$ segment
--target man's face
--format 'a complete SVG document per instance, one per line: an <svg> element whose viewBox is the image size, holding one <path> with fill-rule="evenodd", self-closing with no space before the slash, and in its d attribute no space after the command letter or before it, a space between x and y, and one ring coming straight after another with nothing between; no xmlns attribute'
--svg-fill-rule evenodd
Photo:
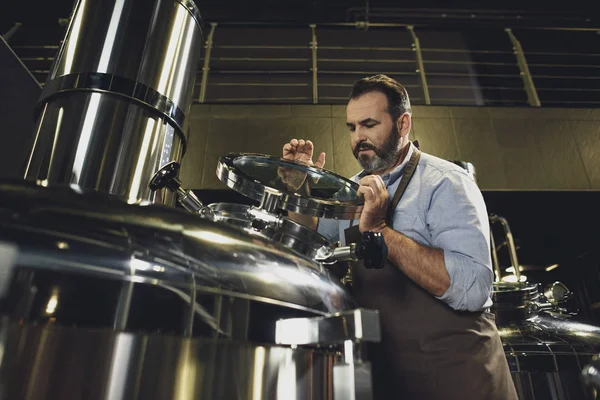
<svg viewBox="0 0 600 400"><path fill-rule="evenodd" d="M351 133L351 144L354 156L359 162L364 170L370 172L382 171L394 167L398 160L400 152L400 142L401 136L396 123L392 119L388 111L388 104L387 97L379 92L370 92L349 101L347 108L347 125Z"/></svg>

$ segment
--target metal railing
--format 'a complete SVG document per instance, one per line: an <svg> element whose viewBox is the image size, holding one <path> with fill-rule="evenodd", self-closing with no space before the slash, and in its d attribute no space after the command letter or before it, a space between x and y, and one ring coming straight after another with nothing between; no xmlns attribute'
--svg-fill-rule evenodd
<svg viewBox="0 0 600 400"><path fill-rule="evenodd" d="M403 24L362 22L293 26L258 24L211 23L206 39L201 69L198 73L194 95L198 103L277 103L332 104L345 103L352 84L360 77L377 73L385 73L405 84L414 104L459 105L578 106L591 108L600 105L600 29L551 27L547 28L516 28L482 27L446 28ZM44 81L58 46L13 46L16 52L39 80ZM545 37L562 37L572 40L568 46L545 46ZM582 39L572 39L573 34Z"/></svg>

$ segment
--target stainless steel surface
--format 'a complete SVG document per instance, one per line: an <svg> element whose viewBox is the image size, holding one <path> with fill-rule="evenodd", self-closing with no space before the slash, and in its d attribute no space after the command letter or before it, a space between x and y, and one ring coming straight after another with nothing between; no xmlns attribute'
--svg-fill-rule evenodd
<svg viewBox="0 0 600 400"><path fill-rule="evenodd" d="M334 396L334 400L370 400L373 398L372 387L372 382L371 367L370 363L358 363L356 364L338 364L333 366Z"/></svg>
<svg viewBox="0 0 600 400"><path fill-rule="evenodd" d="M355 303L342 285L326 269L306 258L295 254L279 243L248 234L237 228L207 220L189 213L157 205L137 206L128 205L103 194L95 193L77 193L74 189L46 188L22 182L0 184L0 240L15 243L20 251L16 265L41 278L40 285L52 285L52 281L45 278L50 273L63 274L71 287L77 287L77 282L88 278L98 280L97 286L120 288L131 281L144 290L158 293L167 293L179 302L204 295L212 299L218 295L304 311L318 316L355 308ZM195 313L211 324L211 317L200 307Z"/></svg>
<svg viewBox="0 0 600 400"><path fill-rule="evenodd" d="M343 356L333 365L333 377L334 399L339 400L372 400L372 390L371 367L370 363L362 361L360 349L365 342L381 342L381 334L379 320L379 313L373 310L359 309L350 311L339 313L329 316L319 317L292 318L277 320L275 330L275 343L295 346L302 345L318 345L322 347L334 345L343 346Z"/></svg>
<svg viewBox="0 0 600 400"><path fill-rule="evenodd" d="M312 260L318 259L318 256L324 247L328 249L332 246L328 240L315 231L295 222L284 216L271 214L270 216L274 221L267 220L262 216L255 213L262 211L251 206L232 203L214 203L207 206L213 213L215 221L226 223L230 225L239 227L249 234L279 243L287 248ZM253 226L253 221L261 221L265 224L261 226Z"/></svg>
<svg viewBox="0 0 600 400"><path fill-rule="evenodd" d="M310 24L311 33L312 39L310 43L312 58L312 65L311 69L312 75L312 98L313 104L318 104L318 72L317 51L318 45L316 31L316 24Z"/></svg>
<svg viewBox="0 0 600 400"><path fill-rule="evenodd" d="M431 104L430 95L426 76L422 53L420 42L418 37L414 30L414 26L412 25L405 26L409 32L411 36L413 41L412 46L414 52L415 50L417 65L417 69L416 71L419 75L420 80L424 98L426 106Z"/></svg>
<svg viewBox="0 0 600 400"><path fill-rule="evenodd" d="M567 318L554 317L542 314L527 320L499 327L499 331L514 382L521 400L548 399L574 399L591 400L597 398L593 390L582 382L581 371L591 360L594 355L600 352L600 328L572 321Z"/></svg>
<svg viewBox="0 0 600 400"><path fill-rule="evenodd" d="M527 60L520 42L513 33L511 28L506 28L505 31L508 35L512 43L514 52L520 72L520 75L523 81L525 90L528 98L528 105L536 107L540 107L541 105L537 92L534 81L530 72Z"/></svg>
<svg viewBox="0 0 600 400"><path fill-rule="evenodd" d="M581 372L584 365L589 362L592 356L600 351L600 328L576 321L555 304L550 302L541 291L539 285L528 283L503 283L494 283L493 304L492 309L496 316L496 321L514 382L521 400L548 399L597 399L591 389L582 383Z"/></svg>
<svg viewBox="0 0 600 400"><path fill-rule="evenodd" d="M589 364L585 365L582 371L582 377L585 384L594 388L597 390L600 390L600 364L599 357L600 356L596 355L590 360Z"/></svg>
<svg viewBox="0 0 600 400"><path fill-rule="evenodd" d="M182 128L189 109L201 45L201 31L198 8L189 0L149 1L135 0L105 0L94 2L81 0L76 3L70 23L38 105L39 114L34 143L25 171L25 178L41 185L74 184L83 188L115 194L130 203L173 203L173 196L165 191L152 194L147 183L156 170L168 162L180 160L185 150L185 135Z"/></svg>
<svg viewBox="0 0 600 400"><path fill-rule="evenodd" d="M283 193L277 190L267 187L265 187L260 201L259 208L267 212L272 213L278 211L278 207L281 200L281 197Z"/></svg>
<svg viewBox="0 0 600 400"><path fill-rule="evenodd" d="M359 219L364 199L358 196L357 192L358 188L357 184L332 172L303 164L261 154L239 153L231 153L220 157L217 168L217 176L225 185L254 200L261 201L266 187L281 193L280 199L276 208L306 215L325 218L348 219ZM291 184L283 180L282 175L293 175L298 184Z"/></svg>
<svg viewBox="0 0 600 400"><path fill-rule="evenodd" d="M333 377L331 372L333 364L339 356L334 353L308 349L294 349L277 346L265 346L233 341L213 339L192 339L168 335L152 334L146 335L95 329L62 328L49 324L36 326L2 321L1 347L3 351L0 369L0 400L47 400L60 398L65 400L84 399L88 400L213 399L233 400L260 399L297 400L312 399L333 400Z"/></svg>
<svg viewBox="0 0 600 400"><path fill-rule="evenodd" d="M66 96L62 96L45 105L26 172L26 178L43 186L58 184L71 184L116 195L131 204L146 203L173 204L174 195L165 190L153 192L148 187L149 180L159 167L171 161L180 159L183 153L183 141L173 126L165 122L151 110L144 107L132 106L127 100L101 93L74 92ZM85 120L83 126L79 126L82 116Z"/></svg>
<svg viewBox="0 0 600 400"><path fill-rule="evenodd" d="M494 282L498 283L501 282L502 273L500 265L497 251L495 241L495 239L491 229L491 223L490 226L490 242L491 256L494 273L495 277Z"/></svg>
<svg viewBox="0 0 600 400"><path fill-rule="evenodd" d="M201 202L191 190L185 189L181 186L181 182L178 178L178 173L181 165L176 161L172 161L163 166L154 174L149 183L149 186L152 191L156 191L161 189L166 188L175 194L180 205L186 210L200 215L206 218L213 219L212 211Z"/></svg>
<svg viewBox="0 0 600 400"><path fill-rule="evenodd" d="M518 260L517 253L512 233L509 225L507 220L503 217L492 214L489 216L490 224L500 223L504 231L505 235L506 243L508 247L509 254L515 277L517 282L521 282L520 267Z"/></svg>
<svg viewBox="0 0 600 400"><path fill-rule="evenodd" d="M213 41L215 30L218 24L211 21L210 26L210 30L207 37L205 44L205 50L204 61L202 71L202 75L200 91L198 102L205 103L206 94L208 83L208 79L210 68L211 54L213 45Z"/></svg>
<svg viewBox="0 0 600 400"><path fill-rule="evenodd" d="M343 344L347 341L356 342L378 342L382 339L379 323L379 311L364 309L357 309L327 316L286 319L276 321L275 340L276 344L297 345L320 344L324 345Z"/></svg>

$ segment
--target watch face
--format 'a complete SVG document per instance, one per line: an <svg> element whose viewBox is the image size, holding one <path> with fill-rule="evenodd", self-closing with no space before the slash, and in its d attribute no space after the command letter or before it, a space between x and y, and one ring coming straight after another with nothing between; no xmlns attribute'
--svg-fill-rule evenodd
<svg viewBox="0 0 600 400"><path fill-rule="evenodd" d="M231 188L251 198L260 201L266 188L279 194L279 201L278 208L307 215L329 218L352 219L359 217L363 202L363 198L357 195L358 185L353 182L330 171L312 166L296 161L291 161L259 154L232 153L221 157L218 164L217 173L222 182Z"/></svg>

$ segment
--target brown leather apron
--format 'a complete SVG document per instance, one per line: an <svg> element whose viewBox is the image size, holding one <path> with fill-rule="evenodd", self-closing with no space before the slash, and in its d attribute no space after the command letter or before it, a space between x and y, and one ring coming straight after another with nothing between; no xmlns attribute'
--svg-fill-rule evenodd
<svg viewBox="0 0 600 400"><path fill-rule="evenodd" d="M360 262L352 265L352 292L360 306L379 310L382 333L382 343L370 345L367 350L373 366L374 399L473 400L509 400L518 399L496 326L494 314L487 312L460 312L453 309L416 284L395 266L388 261L383 269L365 269ZM391 217L412 176L420 158L420 151L415 149L392 201L388 216L388 223L391 227ZM356 225L345 230L346 243L357 242L361 239Z"/></svg>

